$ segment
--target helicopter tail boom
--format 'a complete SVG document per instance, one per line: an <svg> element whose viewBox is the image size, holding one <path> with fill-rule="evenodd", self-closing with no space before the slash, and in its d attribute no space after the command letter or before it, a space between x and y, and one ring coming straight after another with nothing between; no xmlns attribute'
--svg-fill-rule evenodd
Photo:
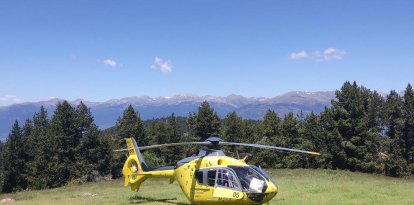
<svg viewBox="0 0 414 205"><path fill-rule="evenodd" d="M138 192L140 186L144 181L150 177L161 177L172 178L174 174L174 167L149 168L146 163L144 158L141 153L134 138L126 138L127 149L129 154L127 159L124 164L122 172L125 178L124 187L130 185L132 191Z"/></svg>

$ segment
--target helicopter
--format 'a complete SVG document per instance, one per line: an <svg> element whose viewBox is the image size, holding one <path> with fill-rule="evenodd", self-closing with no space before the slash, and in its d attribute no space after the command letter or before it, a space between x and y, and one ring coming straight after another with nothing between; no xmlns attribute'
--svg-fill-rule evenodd
<svg viewBox="0 0 414 205"><path fill-rule="evenodd" d="M240 205L257 204L266 204L277 194L278 190L276 183L264 170L257 166L248 164L248 160L251 155L247 154L241 159L233 158L225 155L224 151L219 147L226 145L252 147L280 151L296 152L313 155L320 155L320 153L310 151L265 145L230 142L226 142L218 137L210 137L203 142L187 142L162 144L138 147L134 138L126 138L126 142L127 148L115 151L128 151L128 157L124 163L122 171L124 178L124 186L130 186L132 191L138 192L142 183L149 178L168 178L171 185L176 180L188 200L193 204L207 205L214 204L225 204L229 205L236 204ZM197 155L188 157L178 161L175 166L167 166L154 168L150 168L145 161L141 151L156 148L178 146L184 145L201 145L206 147L200 148Z"/></svg>

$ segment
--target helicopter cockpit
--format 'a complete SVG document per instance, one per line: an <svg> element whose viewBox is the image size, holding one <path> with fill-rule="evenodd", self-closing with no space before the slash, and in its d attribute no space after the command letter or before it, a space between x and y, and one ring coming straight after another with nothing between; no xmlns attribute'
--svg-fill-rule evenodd
<svg viewBox="0 0 414 205"><path fill-rule="evenodd" d="M207 186L214 187L214 195L218 197L226 197L220 194L224 188L226 190L231 190L236 191L230 193L242 192L246 193L247 197L254 201L258 202L262 201L265 196L265 193L268 186L266 182L267 181L271 180L267 174L263 175L264 171L258 167L244 166L229 166L225 167L211 168L206 168L195 171L195 178L198 184ZM238 193L233 198L241 197ZM216 193L219 189L219 193Z"/></svg>
<svg viewBox="0 0 414 205"><path fill-rule="evenodd" d="M228 168L233 170L236 174L237 175L242 187L242 190L249 193L263 193L267 190L267 186L265 182L265 178L255 170L248 166L228 166Z"/></svg>
<svg viewBox="0 0 414 205"><path fill-rule="evenodd" d="M195 177L198 183L208 186L214 186L241 191L249 193L264 193L267 188L266 182L265 184L266 177L261 174L250 166L227 166L229 167L211 168L201 169L195 172Z"/></svg>

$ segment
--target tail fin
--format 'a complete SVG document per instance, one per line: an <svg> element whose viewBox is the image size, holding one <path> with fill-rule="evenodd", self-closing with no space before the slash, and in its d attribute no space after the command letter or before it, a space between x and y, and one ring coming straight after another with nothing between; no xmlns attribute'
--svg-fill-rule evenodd
<svg viewBox="0 0 414 205"><path fill-rule="evenodd" d="M141 183L145 181L145 180L149 177L141 173L147 172L148 168L148 167L141 153L140 152L136 142L134 138L127 138L126 140L129 156L124 164L123 169L123 174L125 178L124 185L125 186L131 185L131 190L137 192L138 192Z"/></svg>
<svg viewBox="0 0 414 205"><path fill-rule="evenodd" d="M137 156L139 161L138 165L138 169L140 172L147 171L148 171L148 167L146 163L144 158L139 150L139 149L136 142L134 138L127 138L126 141L127 147L129 151L129 154L130 156L133 155Z"/></svg>

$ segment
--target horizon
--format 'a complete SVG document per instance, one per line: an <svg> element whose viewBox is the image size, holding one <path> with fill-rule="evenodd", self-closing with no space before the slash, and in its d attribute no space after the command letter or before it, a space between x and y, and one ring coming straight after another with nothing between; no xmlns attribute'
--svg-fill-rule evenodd
<svg viewBox="0 0 414 205"><path fill-rule="evenodd" d="M209 97L216 97L223 98L228 97L233 95L236 96L240 96L246 98L258 98L269 99L279 97L287 94L296 92L309 93L333 92L341 88L338 88L334 90L318 91L313 91L297 90L287 91L277 95L271 96L246 96L239 94L234 93L226 95L213 95L209 94L205 95L200 95L196 93L186 93L176 94L169 96L157 96L143 95L127 96L119 98L115 98L105 99L101 101L95 101L83 98L68 99L59 97L52 97L44 99L34 100L30 101L26 101L22 99L16 98L16 96L0 96L0 107L6 107L21 104L29 103L48 102L55 100L72 102L76 101L80 101L94 103L105 103L114 100L120 100L130 98L139 97L137 98L148 97L154 99L161 98L166 99L170 99L176 97L180 97L193 96L202 98ZM387 92L369 89L377 92L382 96L386 96L391 90ZM398 93L401 94L405 91L405 86L404 89L398 90L394 90ZM360 86L365 86L363 85L357 84Z"/></svg>
<svg viewBox="0 0 414 205"><path fill-rule="evenodd" d="M165 99L171 99L175 97L189 97L187 96L203 98L208 97L212 97L225 98L231 96L238 96L246 98L261 98L268 99L285 95L286 94L297 92L310 93L331 92L336 92L334 91L289 91L279 95L267 97L259 96L245 96L237 94L231 94L223 96L215 95L199 95L195 93L187 93L177 94L170 96L150 96L146 95L134 96L128 96L120 98L113 98L101 101L93 101L86 99L79 98L75 99L68 99L57 97L52 97L48 99L42 99L38 101L24 101L12 102L11 104L7 104L6 100L1 97L0 98L0 107L5 107L14 105L19 104L30 103L47 102L55 100L63 101L65 100L69 102L80 101L95 103L103 103L108 102L112 100L120 100L124 99L137 97L140 98L144 97L148 97L152 99L162 98ZM8 96L11 97L13 96Z"/></svg>
<svg viewBox="0 0 414 205"><path fill-rule="evenodd" d="M180 97L193 96L201 98L209 97L213 97L224 98L231 96L239 96L245 98L258 98L269 99L279 97L287 94L296 92L309 93L333 92L341 88L338 88L334 90L319 91L315 91L297 90L287 91L277 95L271 96L246 96L239 94L234 93L226 95L214 95L210 94L204 95L200 95L196 93L186 93L176 94L169 96L157 96L143 95L127 96L116 98L105 99L101 101L95 101L83 98L70 99L58 97L52 97L44 99L35 100L27 101L20 99L15 96L0 96L0 107L6 107L21 104L30 103L49 102L55 100L72 102L79 101L87 102L92 103L105 103L114 100L120 100L137 97L139 98L146 97L153 99L161 98L166 99L170 99L176 97ZM385 96L389 94L392 90L390 90L387 92L375 90L368 88L367 89L378 92L380 95ZM403 89L399 90L393 90L401 95L402 95L406 87L412 83L408 83ZM360 86L365 86L357 83Z"/></svg>
<svg viewBox="0 0 414 205"><path fill-rule="evenodd" d="M242 1L176 2L153 1L149 2L128 1L118 4L108 1L92 1L77 3L66 1L46 1L40 2L4 1L0 10L0 24L6 28L2 33L0 52L1 59L0 64L0 106L7 104L44 101L55 97L71 101L82 99L92 102L99 102L137 96L166 97L193 92L199 96L227 96L233 94L249 97L262 97L269 98L296 91L316 92L321 91L336 91L346 80L382 93L387 93L391 90L402 91L409 83L413 84L414 69L414 14L411 10L414 2L401 0L389 2L364 1L328 2L320 0L311 2L295 1L275 2L271 1L253 2Z"/></svg>
<svg viewBox="0 0 414 205"><path fill-rule="evenodd" d="M145 98L147 97L153 99L165 99L167 100L179 97L191 97L204 98L211 97L222 98L226 98L232 96L237 96L249 99L270 99L280 97L289 94L294 93L298 94L299 93L311 94L320 93L327 93L331 92L336 93L334 92L340 88L330 91L298 91L300 90L293 91L288 91L278 95L266 97L262 96L245 96L238 94L231 94L222 96L218 95L199 95L195 93L187 93L177 94L170 96L151 96L147 95L133 96L128 96L120 98L113 98L101 101L93 101L86 99L79 98L73 99L68 99L56 97L52 97L48 99L42 99L38 101L21 101L7 102L7 99L4 99L4 97L0 97L0 107L6 107L21 104L29 103L50 102L55 100L62 101L67 101L71 103L74 102L79 101L91 103L107 103L113 100L122 100L130 98ZM380 95L384 96L389 95L387 92L374 91L378 92ZM404 90L400 90L396 92L403 95ZM358 86L363 86L362 84Z"/></svg>

